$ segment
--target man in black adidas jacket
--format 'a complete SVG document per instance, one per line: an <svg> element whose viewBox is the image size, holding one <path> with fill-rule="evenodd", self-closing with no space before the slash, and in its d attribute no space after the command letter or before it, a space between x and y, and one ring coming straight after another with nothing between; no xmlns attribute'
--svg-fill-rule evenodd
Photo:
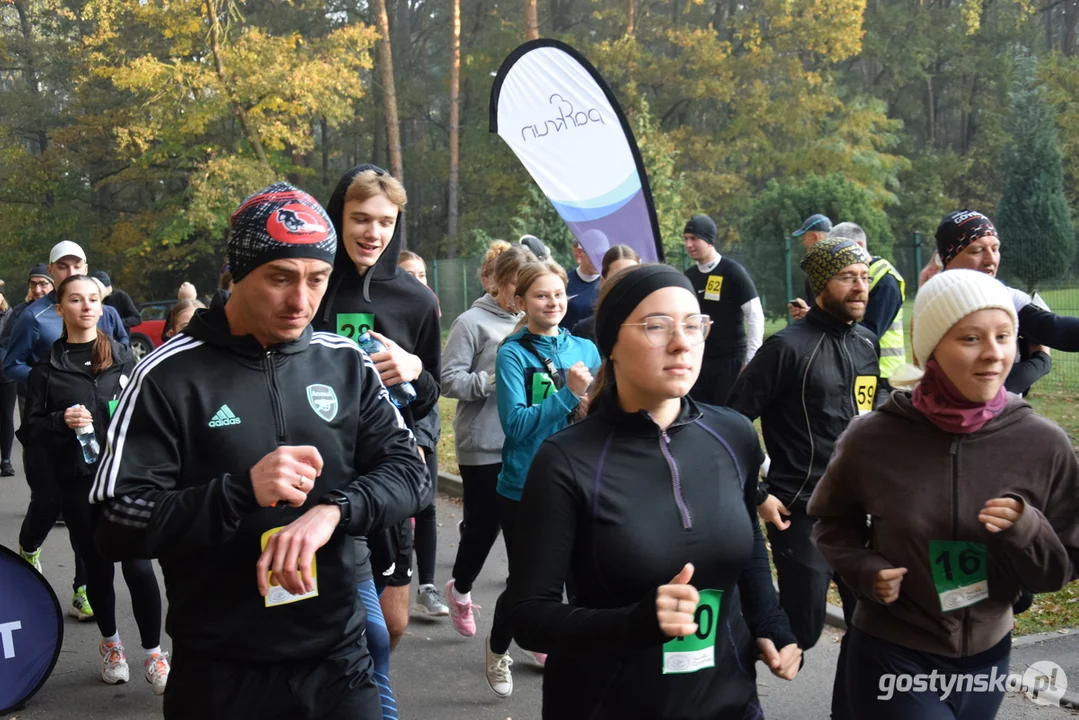
<svg viewBox="0 0 1079 720"><path fill-rule="evenodd" d="M372 361L352 342L308 327L328 283L337 236L319 203L284 182L248 198L233 217L228 257L237 284L226 307L198 314L182 334L144 359L120 399L90 499L103 506L96 540L107 557L159 557L170 603L166 627L174 643L174 658L164 701L166 719L276 717L363 720L381 718L381 704L364 638L365 614L356 592L355 537L382 529L418 512L432 496L413 438L390 400Z"/></svg>
<svg viewBox="0 0 1079 720"><path fill-rule="evenodd" d="M834 574L810 539L813 521L806 515L806 506L831 457L836 440L855 416L876 408L879 383L879 343L873 334L859 324L868 301L870 255L852 240L826 239L816 242L801 262L817 300L804 319L791 324L767 340L737 379L727 405L753 420L759 417L771 464L767 477L758 490L758 513L766 523L779 585L780 605L789 617L793 633L804 651L814 646L821 635L826 614L827 591ZM843 597L843 610L850 620L856 599L835 576ZM841 687L833 691L833 718L845 716L836 701L843 697Z"/></svg>

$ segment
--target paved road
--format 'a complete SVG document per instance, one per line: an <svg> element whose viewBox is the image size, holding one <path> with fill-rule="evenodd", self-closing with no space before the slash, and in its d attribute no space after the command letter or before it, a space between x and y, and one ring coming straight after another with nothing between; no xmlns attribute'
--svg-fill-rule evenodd
<svg viewBox="0 0 1079 720"><path fill-rule="evenodd" d="M491 613L507 567L501 541L474 589L474 597L486 609L480 613L478 637L466 640L455 634L447 621L414 617L408 635L393 656L392 676L403 718L423 720L539 720L542 674L515 648L515 690L511 699L501 700L492 695L484 680L482 637L491 626ZM100 681L96 626L67 619L64 648L52 677L26 708L6 718L25 720L146 720L160 717L160 701L133 668L133 682L123 686L106 686ZM768 718L807 720L826 717L837 653L839 633L830 629L809 657L805 669L793 683L780 682L765 671L759 683L763 706ZM1079 635L1016 648L1013 654L1013 670L1023 671L1028 663L1047 659L1057 661L1079 686ZM28 493L22 477L0 479L0 544L14 549ZM72 560L64 529L58 526L50 535L43 552L44 571L66 607ZM461 514L457 500L442 498L439 505L440 538L438 557L438 582L446 581L456 549L456 523ZM999 718L1049 720L1077 716L1060 708L1042 708L1017 695L1009 694ZM127 592L117 573L118 615L121 635L138 654L137 634Z"/></svg>

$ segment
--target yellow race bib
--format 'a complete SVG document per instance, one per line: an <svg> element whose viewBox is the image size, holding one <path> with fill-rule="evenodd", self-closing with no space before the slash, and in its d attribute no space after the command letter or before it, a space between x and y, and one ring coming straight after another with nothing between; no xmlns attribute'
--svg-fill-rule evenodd
<svg viewBox="0 0 1079 720"><path fill-rule="evenodd" d="M863 376L856 377L854 388L854 399L859 415L867 413L873 410L873 404L877 388L878 380L878 376Z"/></svg>
<svg viewBox="0 0 1079 720"><path fill-rule="evenodd" d="M314 585L312 590L302 594L292 594L279 585L274 584L272 572L268 573L269 591L264 600L266 608L298 602L318 596L317 571L317 561L315 556L312 556L311 573ZM264 552L271 537L281 531L286 526L281 526L269 530L261 535L261 548Z"/></svg>

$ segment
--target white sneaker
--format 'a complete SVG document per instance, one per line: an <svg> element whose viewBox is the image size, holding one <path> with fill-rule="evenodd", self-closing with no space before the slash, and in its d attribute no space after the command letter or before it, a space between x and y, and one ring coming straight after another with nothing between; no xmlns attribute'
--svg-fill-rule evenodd
<svg viewBox="0 0 1079 720"><path fill-rule="evenodd" d="M444 617L449 615L449 608L444 604L438 591L434 585L421 585L418 590L416 602L413 609L418 613L433 617Z"/></svg>
<svg viewBox="0 0 1079 720"><path fill-rule="evenodd" d="M121 643L107 643L102 639L99 644L99 651L103 658L101 676L103 681L108 684L127 683L130 678L128 664L124 653L124 649Z"/></svg>
<svg viewBox="0 0 1079 720"><path fill-rule="evenodd" d="M152 685L154 694L159 696L164 694L170 669L167 652L156 653L148 658L145 663L145 679Z"/></svg>
<svg viewBox="0 0 1079 720"><path fill-rule="evenodd" d="M486 666L486 677L490 687L495 694L502 698L510 697L513 690L513 682L510 667L514 662L508 654L497 654L492 651L490 645L490 635L485 639Z"/></svg>

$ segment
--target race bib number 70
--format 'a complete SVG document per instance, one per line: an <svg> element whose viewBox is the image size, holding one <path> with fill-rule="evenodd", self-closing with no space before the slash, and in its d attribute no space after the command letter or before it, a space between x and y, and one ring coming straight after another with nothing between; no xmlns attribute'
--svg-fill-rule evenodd
<svg viewBox="0 0 1079 720"><path fill-rule="evenodd" d="M663 674L678 674L691 673L715 666L715 645L721 605L722 590L701 590L699 603L695 612L694 622L699 626L695 634L671 639L663 644Z"/></svg>

